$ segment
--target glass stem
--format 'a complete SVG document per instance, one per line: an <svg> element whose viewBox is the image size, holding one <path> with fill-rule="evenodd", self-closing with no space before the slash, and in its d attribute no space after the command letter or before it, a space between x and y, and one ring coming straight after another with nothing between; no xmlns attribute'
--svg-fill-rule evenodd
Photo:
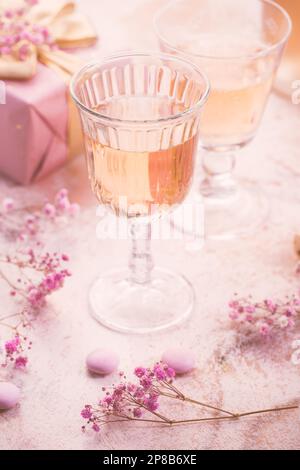
<svg viewBox="0 0 300 470"><path fill-rule="evenodd" d="M151 223L140 223L133 219L130 224L131 245L131 253L129 261L130 278L133 283L142 284L148 284L151 280L151 273L154 266L151 250Z"/></svg>
<svg viewBox="0 0 300 470"><path fill-rule="evenodd" d="M204 171L204 178L201 183L200 190L202 195L207 198L224 199L234 196L237 191L237 186L233 176L233 169L234 171L236 161L234 152L230 151L221 151L217 152L213 151L205 151L202 162L202 166Z"/></svg>

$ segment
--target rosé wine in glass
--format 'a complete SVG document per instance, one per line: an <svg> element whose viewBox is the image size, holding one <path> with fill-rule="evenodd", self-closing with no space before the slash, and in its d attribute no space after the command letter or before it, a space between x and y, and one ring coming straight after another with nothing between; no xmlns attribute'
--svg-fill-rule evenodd
<svg viewBox="0 0 300 470"><path fill-rule="evenodd" d="M151 216L156 211L161 212L172 205L179 204L183 201L191 185L197 148L198 135L184 137L181 143L162 149L155 134L147 136L148 141L147 145L149 150L135 151L138 145L135 134L118 134L118 146L109 146L102 143L100 138L96 141L85 134L89 174L91 181L92 187L99 201L112 209L118 215L124 215L129 217L144 216ZM97 107L96 111L111 117L117 113L120 119L158 119L164 116L171 115L184 111L184 106L164 97L149 97L144 98L130 97L117 97L106 102Z"/></svg>

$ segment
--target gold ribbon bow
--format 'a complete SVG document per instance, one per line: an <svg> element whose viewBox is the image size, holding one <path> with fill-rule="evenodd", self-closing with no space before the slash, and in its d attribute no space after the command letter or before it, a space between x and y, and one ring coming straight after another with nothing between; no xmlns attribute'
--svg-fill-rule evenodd
<svg viewBox="0 0 300 470"><path fill-rule="evenodd" d="M97 40L97 35L86 17L78 12L74 1L58 0L40 0L39 3L32 7L26 15L26 20L31 24L36 24L46 27L54 40L58 48L71 49L92 46ZM37 46L30 44L27 58L23 61L18 60L18 51L22 44L15 45L10 55L5 55L0 57L0 79L11 79L24 80L29 79L35 75L37 70L37 63L40 62L47 66L58 70L65 75L66 78L73 74L80 65L80 60L74 55L59 50L52 50L45 45ZM9 8L22 6L19 0L0 0L0 13Z"/></svg>

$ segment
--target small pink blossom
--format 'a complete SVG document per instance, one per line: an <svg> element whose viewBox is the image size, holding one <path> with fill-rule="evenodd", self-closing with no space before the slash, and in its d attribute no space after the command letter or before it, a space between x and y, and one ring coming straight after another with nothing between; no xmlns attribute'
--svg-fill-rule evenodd
<svg viewBox="0 0 300 470"><path fill-rule="evenodd" d="M5 344L5 348L6 352L8 355L12 355L14 353L18 351L18 348L20 344L20 340L18 336L17 336L11 340L6 342Z"/></svg>
<svg viewBox="0 0 300 470"><path fill-rule="evenodd" d="M128 383L127 386L127 391L132 394L134 394L136 392L137 388L137 386L136 385L132 383Z"/></svg>
<svg viewBox="0 0 300 470"><path fill-rule="evenodd" d="M170 367L167 367L165 371L168 378L172 378L171 379L175 377L176 375L176 373L174 369Z"/></svg>
<svg viewBox="0 0 300 470"><path fill-rule="evenodd" d="M14 16L14 11L12 9L8 9L10 10L6 10L4 13L4 16L9 19L12 19Z"/></svg>
<svg viewBox="0 0 300 470"><path fill-rule="evenodd" d="M33 215L30 215L26 217L25 222L25 228L30 235L36 235L39 229L38 221L37 217Z"/></svg>
<svg viewBox="0 0 300 470"><path fill-rule="evenodd" d="M35 287L31 287L29 291L27 299L33 308L39 308L45 305L45 295L40 289Z"/></svg>
<svg viewBox="0 0 300 470"><path fill-rule="evenodd" d="M15 36L8 36L6 37L5 37L4 41L4 45L9 47L14 45L16 41L15 40Z"/></svg>
<svg viewBox="0 0 300 470"><path fill-rule="evenodd" d="M135 373L136 377L140 378L144 376L146 373L146 369L142 367L138 367L134 370L134 375Z"/></svg>
<svg viewBox="0 0 300 470"><path fill-rule="evenodd" d="M270 333L270 326L266 323L262 323L259 330L261 335L264 336L268 336Z"/></svg>
<svg viewBox="0 0 300 470"><path fill-rule="evenodd" d="M20 356L15 359L15 367L18 369L24 369L26 366L28 362L28 358L23 356Z"/></svg>
<svg viewBox="0 0 300 470"><path fill-rule="evenodd" d="M149 377L145 377L147 376L140 378L140 383L144 390L148 390L152 385L152 379Z"/></svg>
<svg viewBox="0 0 300 470"><path fill-rule="evenodd" d="M245 312L251 315L252 314L254 314L256 310L256 307L253 305L249 305L245 307Z"/></svg>
<svg viewBox="0 0 300 470"><path fill-rule="evenodd" d="M106 396L103 400L103 404L108 405L106 406L110 406L112 404L113 398L110 395Z"/></svg>
<svg viewBox="0 0 300 470"><path fill-rule="evenodd" d="M31 39L31 33L26 30L25 31L24 29L20 31L19 36L19 40L21 41L25 41L32 42L30 41ZM28 44L25 45L29 46Z"/></svg>
<svg viewBox="0 0 300 470"><path fill-rule="evenodd" d="M13 199L8 197L3 200L2 205L5 212L7 213L11 212L14 208L15 207L15 203Z"/></svg>
<svg viewBox="0 0 300 470"><path fill-rule="evenodd" d="M49 29L45 27L42 27L40 31L42 35L43 35L45 39L49 38L50 34Z"/></svg>
<svg viewBox="0 0 300 470"><path fill-rule="evenodd" d="M140 399L142 399L145 395L145 390L141 387L137 387L134 393L135 398Z"/></svg>
<svg viewBox="0 0 300 470"><path fill-rule="evenodd" d="M63 189L59 190L56 196L56 198L57 200L62 199L68 197L69 192L68 191L66 188L61 188Z"/></svg>
<svg viewBox="0 0 300 470"><path fill-rule="evenodd" d="M19 8L15 10L17 11L16 12L17 16L23 16L25 12L25 9L23 8Z"/></svg>
<svg viewBox="0 0 300 470"><path fill-rule="evenodd" d="M135 408L133 413L135 418L139 418L138 419L142 417L143 413L141 408Z"/></svg>
<svg viewBox="0 0 300 470"><path fill-rule="evenodd" d="M239 313L236 310L232 310L229 314L229 318L234 321L235 319L236 321L239 317Z"/></svg>
<svg viewBox="0 0 300 470"><path fill-rule="evenodd" d="M283 329L288 327L289 325L289 320L286 315L281 315L283 316L279 317L278 321L279 327Z"/></svg>
<svg viewBox="0 0 300 470"><path fill-rule="evenodd" d="M44 209L43 210L45 215L51 219L55 218L56 213L56 209L54 205L49 203L47 203L44 207Z"/></svg>
<svg viewBox="0 0 300 470"><path fill-rule="evenodd" d="M70 206L71 206L70 202L68 198L61 198L57 204L58 209L63 212L68 212L70 210Z"/></svg>
<svg viewBox="0 0 300 470"><path fill-rule="evenodd" d="M159 402L158 404L157 400L150 398L146 398L143 403L146 408L151 412L156 412L159 407Z"/></svg>
<svg viewBox="0 0 300 470"><path fill-rule="evenodd" d="M75 212L77 209L76 205L72 210L71 208L71 203L69 199L69 194L67 189L63 188L57 194L55 198L55 204L57 208L60 212L65 212L72 216L72 211Z"/></svg>
<svg viewBox="0 0 300 470"><path fill-rule="evenodd" d="M247 314L246 317L245 316L247 322L249 323L253 323L254 319L254 316L250 314Z"/></svg>
<svg viewBox="0 0 300 470"><path fill-rule="evenodd" d="M164 370L160 365L156 365L154 368L154 372L156 379L161 381L166 379L166 374Z"/></svg>
<svg viewBox="0 0 300 470"><path fill-rule="evenodd" d="M81 416L85 419L90 420L88 419L92 418L91 406L90 405L86 405L84 409L81 412Z"/></svg>
<svg viewBox="0 0 300 470"><path fill-rule="evenodd" d="M291 317L297 316L297 313L295 309L290 307L286 309L284 313L286 317L290 318Z"/></svg>
<svg viewBox="0 0 300 470"><path fill-rule="evenodd" d="M71 203L68 209L68 212L71 217L75 217L79 214L81 209L80 210L80 205L76 203L72 203L72 205Z"/></svg>
<svg viewBox="0 0 300 470"><path fill-rule="evenodd" d="M277 306L272 300L268 299L266 300L264 301L266 302L264 302L266 306L271 313L275 313L277 308Z"/></svg>
<svg viewBox="0 0 300 470"><path fill-rule="evenodd" d="M7 46L4 46L0 48L0 54L3 55L10 55L11 53L11 47Z"/></svg>

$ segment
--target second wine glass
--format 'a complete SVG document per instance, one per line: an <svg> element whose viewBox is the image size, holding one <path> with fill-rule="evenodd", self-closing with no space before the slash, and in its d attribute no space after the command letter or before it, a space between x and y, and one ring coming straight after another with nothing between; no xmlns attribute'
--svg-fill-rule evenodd
<svg viewBox="0 0 300 470"><path fill-rule="evenodd" d="M204 112L201 127L201 145L204 150L202 158L203 178L197 192L203 196L205 205L206 234L208 238L223 239L239 237L255 230L265 219L268 213L267 202L257 184L238 183L233 176L236 160L236 152L250 142L257 133L283 51L291 31L291 21L285 10L271 0L176 0L171 2L156 14L154 24L161 48L165 52L187 57L205 71L211 83L211 94Z"/></svg>

